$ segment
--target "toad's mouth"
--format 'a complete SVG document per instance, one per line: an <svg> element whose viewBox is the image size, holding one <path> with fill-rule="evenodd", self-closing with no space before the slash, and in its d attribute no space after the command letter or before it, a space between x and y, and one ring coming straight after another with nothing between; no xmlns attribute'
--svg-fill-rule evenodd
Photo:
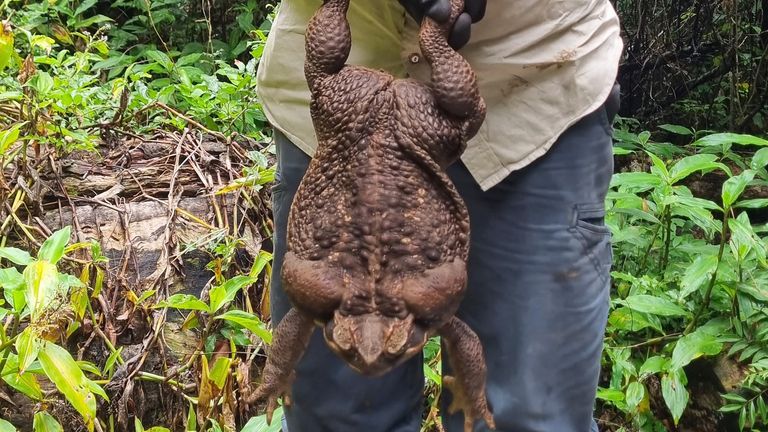
<svg viewBox="0 0 768 432"><path fill-rule="evenodd" d="M384 316L377 312L368 313L357 315L345 315L336 311L333 319L325 325L323 333L328 346L338 355L344 359L353 369L365 375L378 376L383 374L414 356L421 351L427 339L428 335L424 328L415 322L412 314L408 314L404 318Z"/></svg>

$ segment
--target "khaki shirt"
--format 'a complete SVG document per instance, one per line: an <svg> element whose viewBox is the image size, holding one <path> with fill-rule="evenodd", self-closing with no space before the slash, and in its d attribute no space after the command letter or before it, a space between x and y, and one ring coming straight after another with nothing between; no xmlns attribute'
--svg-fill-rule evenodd
<svg viewBox="0 0 768 432"><path fill-rule="evenodd" d="M524 167L546 152L567 128L603 104L615 81L623 45L619 32L619 20L609 0L489 0L485 18L472 26L471 41L459 51L469 62L477 74L480 91L487 104L486 120L476 136L468 144L462 160L483 190L491 188L513 171ZM257 74L259 95L268 121L310 156L317 145L309 110L310 95L304 76L304 32L310 18L321 4L321 0L284 0L273 24ZM397 77L409 77L429 81L429 67L421 55L418 42L418 25L404 11L396 0L352 0L348 14L352 35L352 50L347 63L385 70Z"/></svg>

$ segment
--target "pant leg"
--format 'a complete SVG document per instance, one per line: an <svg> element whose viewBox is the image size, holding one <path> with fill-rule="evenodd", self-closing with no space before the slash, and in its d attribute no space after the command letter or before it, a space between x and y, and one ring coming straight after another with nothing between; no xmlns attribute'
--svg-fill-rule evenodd
<svg viewBox="0 0 768 432"><path fill-rule="evenodd" d="M611 130L605 109L601 109L580 121L564 133L548 153L528 167L515 173L487 192L482 192L463 165L456 164L448 170L469 208L471 224L468 290L458 315L477 332L484 346L488 368L487 390L498 432L585 432L598 430L592 416L600 367L602 343L609 305L609 272L611 261L610 231L604 225L604 202L613 169ZM460 414L448 416L445 408L451 399L445 391L442 403L447 432L463 432L463 418ZM477 422L475 430L487 430Z"/></svg>
<svg viewBox="0 0 768 432"><path fill-rule="evenodd" d="M293 405L285 414L289 432L418 432L420 427L422 412L422 391L424 383L422 359L419 355L382 377L371 378L358 375L327 347L319 331L315 331L306 352L296 368L296 379L292 388ZM290 310L290 303L282 287L279 276L286 247L286 229L289 209L299 184L311 159L279 132L275 132L278 165L276 183L273 189L273 212L275 227L273 274L270 297L274 325Z"/></svg>

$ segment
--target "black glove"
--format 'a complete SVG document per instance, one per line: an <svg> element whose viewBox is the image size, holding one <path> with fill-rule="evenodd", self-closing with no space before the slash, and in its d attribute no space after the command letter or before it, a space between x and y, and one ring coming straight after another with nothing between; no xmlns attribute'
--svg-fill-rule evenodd
<svg viewBox="0 0 768 432"><path fill-rule="evenodd" d="M471 32L471 24L477 22L483 18L486 8L486 0L464 0L464 11L456 20L450 33L448 42L453 48L458 50L462 47L469 41ZM421 22L425 15L442 24L450 18L451 0L398 0L410 16L414 18L417 22Z"/></svg>

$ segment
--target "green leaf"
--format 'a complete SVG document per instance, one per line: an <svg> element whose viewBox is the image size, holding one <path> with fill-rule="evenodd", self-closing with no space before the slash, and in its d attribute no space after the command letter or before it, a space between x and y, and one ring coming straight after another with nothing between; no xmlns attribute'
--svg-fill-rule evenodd
<svg viewBox="0 0 768 432"><path fill-rule="evenodd" d="M648 319L647 314L635 311L627 307L620 307L611 312L608 321L611 326L616 329L636 332L648 327L651 327L661 331L662 329L658 327Z"/></svg>
<svg viewBox="0 0 768 432"><path fill-rule="evenodd" d="M752 135L731 133L717 133L719 134L714 134L703 137L694 142L692 145L697 146L716 146L730 144L749 145L768 146L768 140L763 139Z"/></svg>
<svg viewBox="0 0 768 432"><path fill-rule="evenodd" d="M17 141L20 133L20 128L25 123L16 123L9 129L0 132L0 155L4 155L6 151L13 143Z"/></svg>
<svg viewBox="0 0 768 432"><path fill-rule="evenodd" d="M733 205L734 208L743 208L756 209L768 207L768 199L764 198L758 198L756 199L742 200Z"/></svg>
<svg viewBox="0 0 768 432"><path fill-rule="evenodd" d="M33 262L34 260L29 253L20 249L15 248L11 247L2 247L0 250L0 258L4 258L18 265L26 266Z"/></svg>
<svg viewBox="0 0 768 432"><path fill-rule="evenodd" d="M745 170L740 174L730 178L725 181L722 187L722 199L724 208L730 208L732 204L736 201L743 192L746 187L753 179L755 175L755 171L751 170Z"/></svg>
<svg viewBox="0 0 768 432"><path fill-rule="evenodd" d="M74 25L75 28L80 29L88 27L100 23L113 21L112 19L106 16L99 14L76 22ZM102 41L97 41L92 44L96 46ZM102 50L98 50L103 54Z"/></svg>
<svg viewBox="0 0 768 432"><path fill-rule="evenodd" d="M79 15L83 13L92 7L96 4L97 0L83 0L75 10L73 14L75 16Z"/></svg>
<svg viewBox="0 0 768 432"><path fill-rule="evenodd" d="M656 171L660 173L664 181L669 181L670 175L668 169L665 163L658 156L651 152L647 151L645 152L651 159L654 168L656 168L655 172Z"/></svg>
<svg viewBox="0 0 768 432"><path fill-rule="evenodd" d="M7 360L2 372L2 378L7 384L23 394L34 400L41 400L43 397L42 390L35 376L31 371L23 374L18 374L18 356L12 353L7 353Z"/></svg>
<svg viewBox="0 0 768 432"><path fill-rule="evenodd" d="M197 422L195 409L193 404L189 401L189 406L187 419L185 431L188 432L197 432Z"/></svg>
<svg viewBox="0 0 768 432"><path fill-rule="evenodd" d="M18 363L19 373L24 373L27 369L37 358L38 353L41 347L41 341L37 336L32 333L32 327L27 327L24 331L20 333L15 342L15 347L17 351L19 364Z"/></svg>
<svg viewBox="0 0 768 432"><path fill-rule="evenodd" d="M281 422L276 420L281 418L283 415L283 407L279 406L273 413L273 420L271 425L267 425L266 420L266 415L261 415L256 417L252 417L244 426L241 432L281 432Z"/></svg>
<svg viewBox="0 0 768 432"><path fill-rule="evenodd" d="M28 85L35 89L39 95L43 96L48 95L54 87L54 80L47 72L38 70L37 72L28 83Z"/></svg>
<svg viewBox="0 0 768 432"><path fill-rule="evenodd" d="M91 390L92 386L70 354L64 348L46 341L39 353L39 359L45 373L70 403L82 416L89 431L93 431L96 409L96 398Z"/></svg>
<svg viewBox="0 0 768 432"><path fill-rule="evenodd" d="M272 261L273 255L266 251L260 250L256 259L249 273L249 277L255 278L259 276L267 264Z"/></svg>
<svg viewBox="0 0 768 432"><path fill-rule="evenodd" d="M216 319L223 319L241 325L252 332L266 343L271 344L272 340L272 336L271 332L267 330L259 318L252 314L241 310L230 310L216 317Z"/></svg>
<svg viewBox="0 0 768 432"><path fill-rule="evenodd" d="M53 417L45 411L41 411L34 414L33 427L34 432L63 432L63 428L59 422Z"/></svg>
<svg viewBox="0 0 768 432"><path fill-rule="evenodd" d="M57 264L63 255L66 247L69 242L71 233L71 226L67 226L53 233L49 238L45 240L38 253L38 259L47 261L54 265Z"/></svg>
<svg viewBox="0 0 768 432"><path fill-rule="evenodd" d="M17 430L15 426L14 426L9 422L3 419L0 419L0 432L16 432Z"/></svg>
<svg viewBox="0 0 768 432"><path fill-rule="evenodd" d="M28 305L30 306L33 322L39 318L47 306L51 305L58 294L58 272L55 266L46 261L37 261L27 266L24 272L24 276L26 284L25 298Z"/></svg>
<svg viewBox="0 0 768 432"><path fill-rule="evenodd" d="M240 275L227 280L224 284L215 287L211 289L209 294L210 298L210 312L216 312L224 305L232 301L240 290L256 281L254 277Z"/></svg>
<svg viewBox="0 0 768 432"><path fill-rule="evenodd" d="M616 403L619 402L623 402L625 398L625 393L619 390L613 389L598 388L597 395L598 399Z"/></svg>
<svg viewBox="0 0 768 432"><path fill-rule="evenodd" d="M750 168L754 170L758 170L768 165L768 148L761 148L754 154L750 162Z"/></svg>
<svg viewBox="0 0 768 432"><path fill-rule="evenodd" d="M681 290L679 294L679 300L683 300L689 295L699 289L705 282L710 280L712 275L716 271L718 264L718 259L716 255L699 255L686 270L681 281Z"/></svg>
<svg viewBox="0 0 768 432"><path fill-rule="evenodd" d="M681 159L672 166L669 171L670 179L670 183L673 184L678 182L693 173L699 171L708 171L719 167L721 165L716 162L718 156L711 154L697 154Z"/></svg>
<svg viewBox="0 0 768 432"><path fill-rule="evenodd" d="M144 52L145 56L162 66L166 71L170 71L174 66L173 62L168 55L160 51L156 50L148 50Z"/></svg>
<svg viewBox="0 0 768 432"><path fill-rule="evenodd" d="M159 308L170 307L178 309L196 310L200 311L209 312L209 306L194 296L186 294L175 294L162 301L157 303L153 308Z"/></svg>
<svg viewBox="0 0 768 432"><path fill-rule="evenodd" d="M639 192L651 189L660 185L664 182L662 178L655 174L640 172L629 172L627 173L617 173L612 176L611 187L617 187Z"/></svg>
<svg viewBox="0 0 768 432"><path fill-rule="evenodd" d="M690 314L681 307L670 301L662 298L649 295L632 295L621 301L621 302L631 309L641 312L662 316L686 316Z"/></svg>
<svg viewBox="0 0 768 432"><path fill-rule="evenodd" d="M639 382L634 381L627 387L625 399L628 406L632 409L638 406L645 396L645 388L643 384Z"/></svg>
<svg viewBox="0 0 768 432"><path fill-rule="evenodd" d="M215 362L209 373L209 378L220 391L223 388L229 373L231 363L231 359L227 357L218 357Z"/></svg>
<svg viewBox="0 0 768 432"><path fill-rule="evenodd" d="M123 347L121 346L116 350L112 352L106 361L103 370L102 374L111 374L115 363L120 359L122 365L122 359L121 354Z"/></svg>
<svg viewBox="0 0 768 432"><path fill-rule="evenodd" d="M666 404L672 414L675 425L678 423L687 405L689 396L683 380L685 379L684 371L680 370L676 373L665 374L662 378L661 382L662 386L662 394Z"/></svg>
<svg viewBox="0 0 768 432"><path fill-rule="evenodd" d="M671 369L681 369L695 359L703 355L717 355L722 349L722 343L720 343L715 335L709 333L701 332L697 330L680 338L675 345L672 356Z"/></svg>
<svg viewBox="0 0 768 432"><path fill-rule="evenodd" d="M670 124L659 125L659 128L675 134L688 136L693 135L693 131L686 127L678 125Z"/></svg>
<svg viewBox="0 0 768 432"><path fill-rule="evenodd" d="M658 373L664 371L668 369L668 365L670 361L668 358L660 356L654 356L647 359L639 369L639 374L641 377Z"/></svg>

